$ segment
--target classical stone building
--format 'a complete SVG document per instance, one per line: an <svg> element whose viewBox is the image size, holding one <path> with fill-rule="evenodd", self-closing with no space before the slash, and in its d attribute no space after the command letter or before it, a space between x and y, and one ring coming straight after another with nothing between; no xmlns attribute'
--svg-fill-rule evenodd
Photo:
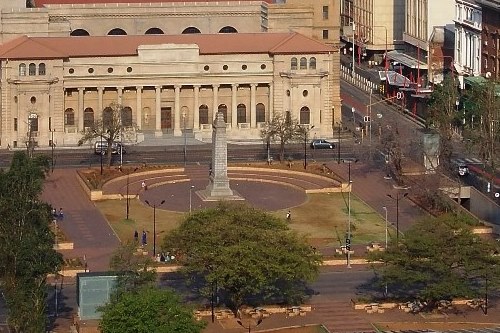
<svg viewBox="0 0 500 333"><path fill-rule="evenodd" d="M55 37L20 37L0 45L1 92L0 135L2 148L24 146L30 134L39 146L49 146L51 139L59 146L76 145L81 136L81 131L103 116L103 110L113 102L123 105L122 122L128 128L126 140L136 142L150 136L169 138L182 135L183 131L187 131L199 139L210 138L212 121L217 111L222 112L228 125L228 138L259 138L261 126L276 113L289 114L305 126L314 126L311 136L332 136L333 108L340 110L340 103L334 95L338 89L338 68L334 61L335 49L309 37L291 32L287 33L188 34L174 35Z"/></svg>

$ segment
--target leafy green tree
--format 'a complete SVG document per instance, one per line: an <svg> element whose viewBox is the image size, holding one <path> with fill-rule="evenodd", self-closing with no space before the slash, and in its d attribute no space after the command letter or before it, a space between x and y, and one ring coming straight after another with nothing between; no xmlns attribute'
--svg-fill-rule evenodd
<svg viewBox="0 0 500 333"><path fill-rule="evenodd" d="M289 143L297 140L303 137L303 131L301 127L296 119L292 119L289 114L275 113L271 120L265 123L264 127L261 131L261 137L266 143L275 142L279 142L280 146L280 162L283 162L284 158L285 150L285 146Z"/></svg>
<svg viewBox="0 0 500 333"><path fill-rule="evenodd" d="M472 233L470 218L464 215L446 214L436 218L427 218L420 221L405 233L404 237L399 239L399 245L393 242L386 251L371 254L371 260L381 261L385 265L376 265L375 269L380 274L379 286L387 285L389 293L396 299L409 300L417 299L426 302L428 309L435 309L439 300L450 300L456 297L483 297L485 292L485 282L489 279L489 286L492 291L499 288L500 258L493 254L498 253L498 244L482 240L479 236Z"/></svg>
<svg viewBox="0 0 500 333"><path fill-rule="evenodd" d="M119 273L117 291L115 294L132 291L145 286L152 286L156 280L156 272L153 268L153 260L149 257L137 252L137 243L133 242L129 242L119 247L114 253L110 261L110 268Z"/></svg>
<svg viewBox="0 0 500 333"><path fill-rule="evenodd" d="M151 286L144 286L136 290L124 292L117 298L112 299L111 302L101 308L103 314L99 325L102 333L148 333L152 332L163 333L197 333L201 332L206 323L195 321L193 309L181 304L179 297L171 291L162 289L158 289Z"/></svg>
<svg viewBox="0 0 500 333"><path fill-rule="evenodd" d="M500 148L499 142L500 138L500 83L492 80L488 80L481 84L473 84L470 89L466 90L464 98L464 108L466 113L464 137L469 144L471 149L479 154L482 159L489 160L492 167L496 164L495 161L500 156L497 152Z"/></svg>
<svg viewBox="0 0 500 333"><path fill-rule="evenodd" d="M116 142L122 136L126 135L127 130L128 131L132 129L123 125L123 121L125 114L125 110L123 106L116 103L112 103L102 111L102 118L94 120L90 127L86 127L82 132L82 138L79 140L78 145L82 145L86 142L90 142L98 138L98 140L102 140L107 143L107 166L110 167L112 162L112 144Z"/></svg>
<svg viewBox="0 0 500 333"><path fill-rule="evenodd" d="M56 272L62 264L62 256L54 250L55 236L50 227L51 217L51 207L47 204L39 201L45 177L49 167L48 159L44 156L38 156L31 158L24 152L15 152L9 171L0 173L0 279L8 310L8 324L12 332L32 332L37 333L46 331L46 277L48 273Z"/></svg>
<svg viewBox="0 0 500 333"><path fill-rule="evenodd" d="M290 303L297 303L302 301L305 294L305 283L314 280L317 276L321 258L306 242L304 238L291 231L284 221L269 214L242 204L220 203L217 207L199 211L186 217L183 223L164 238L162 249L175 254L178 261L183 265L182 272L203 285L199 291L201 296L209 297L216 284L219 296L225 299L226 303L235 310L245 303L263 303L268 300L278 300Z"/></svg>

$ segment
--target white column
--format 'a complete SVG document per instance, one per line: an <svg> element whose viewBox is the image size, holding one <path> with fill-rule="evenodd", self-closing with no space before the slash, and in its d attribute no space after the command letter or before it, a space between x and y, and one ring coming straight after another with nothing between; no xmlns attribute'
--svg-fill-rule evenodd
<svg viewBox="0 0 500 333"><path fill-rule="evenodd" d="M156 91L155 100L155 136L160 138L163 134L161 128L161 86L155 86L155 93Z"/></svg>
<svg viewBox="0 0 500 333"><path fill-rule="evenodd" d="M274 95L273 82L270 82L269 85L269 95L268 116L266 119L267 121L271 121L272 117L273 119L274 111Z"/></svg>
<svg viewBox="0 0 500 333"><path fill-rule="evenodd" d="M99 87L97 88L98 94L98 109L95 114L97 114L99 119L102 117L103 105L103 95L104 89L103 87Z"/></svg>
<svg viewBox="0 0 500 333"><path fill-rule="evenodd" d="M252 128L256 128L256 89L257 85L255 84L251 84L250 87L251 96L250 105L250 127Z"/></svg>
<svg viewBox="0 0 500 333"><path fill-rule="evenodd" d="M218 109L218 91L219 85L213 85L213 119L215 119Z"/></svg>
<svg viewBox="0 0 500 333"><path fill-rule="evenodd" d="M117 88L117 101L118 105L122 106L123 96L123 89L125 88L121 87L117 87L116 90Z"/></svg>
<svg viewBox="0 0 500 333"><path fill-rule="evenodd" d="M233 129L237 129L237 96L238 84L232 84L232 88L231 105L231 126Z"/></svg>
<svg viewBox="0 0 500 333"><path fill-rule="evenodd" d="M142 124L142 91L143 87L141 86L136 86L136 121L137 127L140 131L141 130Z"/></svg>
<svg viewBox="0 0 500 333"><path fill-rule="evenodd" d="M175 95L174 104L174 136L181 136L182 134L180 123L181 118L180 111L180 94L181 86L179 85L175 85L174 88Z"/></svg>
<svg viewBox="0 0 500 333"><path fill-rule="evenodd" d="M84 120L84 88L78 88L78 130L80 131L84 129L83 125L84 123L83 118Z"/></svg>
<svg viewBox="0 0 500 333"><path fill-rule="evenodd" d="M199 92L200 86L198 85L194 85L193 88L194 92L194 96L193 115L193 126L194 130L200 129L199 128Z"/></svg>

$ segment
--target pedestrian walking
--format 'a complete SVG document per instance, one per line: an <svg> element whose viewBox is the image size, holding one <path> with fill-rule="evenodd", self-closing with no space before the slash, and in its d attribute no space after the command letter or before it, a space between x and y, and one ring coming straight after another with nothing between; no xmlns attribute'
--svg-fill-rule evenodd
<svg viewBox="0 0 500 333"><path fill-rule="evenodd" d="M64 217L63 209L61 208L59 208L59 212L58 215L60 219L63 219Z"/></svg>
<svg viewBox="0 0 500 333"><path fill-rule="evenodd" d="M134 232L134 239L135 243L138 243L138 235L139 237L138 232L136 229Z"/></svg>
<svg viewBox="0 0 500 333"><path fill-rule="evenodd" d="M142 246L148 245L147 244L147 235L145 231L143 229L142 234Z"/></svg>
<svg viewBox="0 0 500 333"><path fill-rule="evenodd" d="M144 182L143 180L141 185L143 190L146 191L147 189L147 185L145 181Z"/></svg>
<svg viewBox="0 0 500 333"><path fill-rule="evenodd" d="M286 218L289 223L291 220L291 211L289 210L286 215Z"/></svg>
<svg viewBox="0 0 500 333"><path fill-rule="evenodd" d="M55 208L52 208L52 216L53 218L57 218L57 212Z"/></svg>

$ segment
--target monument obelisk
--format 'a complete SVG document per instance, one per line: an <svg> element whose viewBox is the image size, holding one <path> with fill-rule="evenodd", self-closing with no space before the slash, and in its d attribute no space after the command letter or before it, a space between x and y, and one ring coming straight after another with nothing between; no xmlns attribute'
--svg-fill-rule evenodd
<svg viewBox="0 0 500 333"><path fill-rule="evenodd" d="M244 200L229 187L229 179L227 175L227 142L226 125L223 114L220 112L217 114L213 124L212 143L212 165L209 177L209 183L204 192L201 196L203 200L211 201L224 200Z"/></svg>

